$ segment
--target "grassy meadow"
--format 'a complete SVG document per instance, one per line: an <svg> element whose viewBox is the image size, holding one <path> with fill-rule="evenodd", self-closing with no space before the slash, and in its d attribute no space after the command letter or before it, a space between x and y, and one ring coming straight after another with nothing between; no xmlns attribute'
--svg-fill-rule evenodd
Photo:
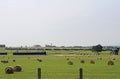
<svg viewBox="0 0 120 79"><path fill-rule="evenodd" d="M109 55L110 51L103 51L99 56L93 55L96 54L90 51L84 50L77 50L79 51L71 50L67 51L63 50L58 50L60 51L54 50L47 51L47 55L31 56L13 56L11 53L15 51L7 50L2 50L0 51L4 51L8 52L8 55L6 56L1 55L0 58L0 60L7 60L10 62L8 63L1 63L0 61L0 79L37 79L37 69L40 68L41 68L42 72L42 79L79 79L79 69L82 68L83 68L83 79L119 79L120 77L120 55L117 56L113 55ZM5 74L5 68L9 66L14 67L17 65L21 65L22 68L22 72L14 72L14 74ZM110 66L107 65L108 60L110 60L114 61L114 65ZM68 62L68 61L72 61L73 63L73 65L69 65ZM92 59L95 63L96 64L91 64L90 62ZM41 59L43 61L41 62L37 61L37 59ZM79 62L82 60L84 60L84 63ZM78 56L82 54L84 56ZM14 63L13 60L16 60ZM71 56L74 55L76 56ZM24 49L23 51L25 51Z"/></svg>

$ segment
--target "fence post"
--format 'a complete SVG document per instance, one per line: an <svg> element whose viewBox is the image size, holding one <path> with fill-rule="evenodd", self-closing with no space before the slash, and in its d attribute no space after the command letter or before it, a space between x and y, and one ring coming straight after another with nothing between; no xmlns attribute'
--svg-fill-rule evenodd
<svg viewBox="0 0 120 79"><path fill-rule="evenodd" d="M41 79L41 68L38 68L38 79Z"/></svg>
<svg viewBox="0 0 120 79"><path fill-rule="evenodd" d="M83 70L84 69L80 68L79 73L79 78L82 79L83 79Z"/></svg>

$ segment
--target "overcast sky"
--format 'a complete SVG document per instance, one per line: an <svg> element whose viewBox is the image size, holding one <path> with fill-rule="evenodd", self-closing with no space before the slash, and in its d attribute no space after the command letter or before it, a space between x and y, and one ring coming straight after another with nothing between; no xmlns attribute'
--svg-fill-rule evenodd
<svg viewBox="0 0 120 79"><path fill-rule="evenodd" d="M38 44L43 46L46 44L51 44L59 46L88 46L100 44L103 45L120 45L120 35L119 37L120 31L120 0L0 0L0 44L5 44L8 46L17 46L34 45Z"/></svg>

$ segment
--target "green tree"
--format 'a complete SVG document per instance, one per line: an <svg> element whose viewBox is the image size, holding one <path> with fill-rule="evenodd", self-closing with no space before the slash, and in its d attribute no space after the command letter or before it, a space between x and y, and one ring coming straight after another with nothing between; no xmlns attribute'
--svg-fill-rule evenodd
<svg viewBox="0 0 120 79"><path fill-rule="evenodd" d="M100 52L101 52L103 47L99 44L97 45L92 47L92 51L95 52L99 53Z"/></svg>

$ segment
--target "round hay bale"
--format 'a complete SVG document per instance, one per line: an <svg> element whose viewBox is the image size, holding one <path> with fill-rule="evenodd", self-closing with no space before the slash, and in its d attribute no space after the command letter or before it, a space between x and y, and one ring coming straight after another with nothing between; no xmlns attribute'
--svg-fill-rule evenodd
<svg viewBox="0 0 120 79"><path fill-rule="evenodd" d="M109 60L107 64L110 65L114 65L114 62L111 60Z"/></svg>
<svg viewBox="0 0 120 79"><path fill-rule="evenodd" d="M85 63L85 61L83 60L80 61L81 63Z"/></svg>
<svg viewBox="0 0 120 79"><path fill-rule="evenodd" d="M114 57L113 60L116 60Z"/></svg>
<svg viewBox="0 0 120 79"><path fill-rule="evenodd" d="M69 60L69 58L65 59L68 60Z"/></svg>
<svg viewBox="0 0 120 79"><path fill-rule="evenodd" d="M37 59L37 61L42 62L42 59Z"/></svg>
<svg viewBox="0 0 120 79"><path fill-rule="evenodd" d="M39 61L39 59L36 60Z"/></svg>
<svg viewBox="0 0 120 79"><path fill-rule="evenodd" d="M99 59L102 60L102 58Z"/></svg>
<svg viewBox="0 0 120 79"><path fill-rule="evenodd" d="M13 62L16 62L16 60L13 60Z"/></svg>
<svg viewBox="0 0 120 79"><path fill-rule="evenodd" d="M15 66L14 69L15 72L19 72L22 71L22 67L20 66Z"/></svg>
<svg viewBox="0 0 120 79"><path fill-rule="evenodd" d="M39 62L42 62L42 59L39 59Z"/></svg>
<svg viewBox="0 0 120 79"><path fill-rule="evenodd" d="M91 64L95 64L95 61L91 60L90 62Z"/></svg>
<svg viewBox="0 0 120 79"><path fill-rule="evenodd" d="M70 65L73 65L73 62L72 61L68 61L69 66Z"/></svg>
<svg viewBox="0 0 120 79"><path fill-rule="evenodd" d="M13 74L14 72L13 68L11 67L6 67L5 69L5 73L8 74Z"/></svg>

